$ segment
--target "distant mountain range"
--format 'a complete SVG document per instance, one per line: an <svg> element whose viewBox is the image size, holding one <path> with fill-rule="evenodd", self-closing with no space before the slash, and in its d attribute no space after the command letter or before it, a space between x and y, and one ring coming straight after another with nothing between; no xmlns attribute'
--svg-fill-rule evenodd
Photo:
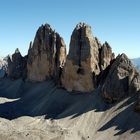
<svg viewBox="0 0 140 140"><path fill-rule="evenodd" d="M133 63L140 72L140 58L134 58L136 59L131 59Z"/></svg>

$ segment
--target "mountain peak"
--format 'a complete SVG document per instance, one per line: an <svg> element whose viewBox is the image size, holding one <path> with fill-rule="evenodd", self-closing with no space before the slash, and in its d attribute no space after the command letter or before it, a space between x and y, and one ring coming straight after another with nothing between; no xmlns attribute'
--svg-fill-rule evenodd
<svg viewBox="0 0 140 140"><path fill-rule="evenodd" d="M16 47L15 53L20 53L19 49L17 48Z"/></svg>

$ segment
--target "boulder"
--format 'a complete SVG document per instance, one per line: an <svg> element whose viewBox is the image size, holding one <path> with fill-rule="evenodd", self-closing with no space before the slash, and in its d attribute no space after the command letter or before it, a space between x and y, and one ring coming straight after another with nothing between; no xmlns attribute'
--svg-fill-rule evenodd
<svg viewBox="0 0 140 140"><path fill-rule="evenodd" d="M22 57L22 56L18 49L16 49L14 54L10 57L9 55L7 59L8 66L7 73L8 77L12 78L13 79L23 78L23 73L25 73L26 68L26 64L27 62L25 58L27 57Z"/></svg>
<svg viewBox="0 0 140 140"><path fill-rule="evenodd" d="M47 24L40 26L36 34L33 44L31 42L30 45L28 53L27 68L27 79L31 81L44 81L44 80L57 77L56 79L58 80L61 74L61 70L63 67L65 63L66 57L66 46L62 37L60 37L60 35L53 30L52 29L49 24Z"/></svg>
<svg viewBox="0 0 140 140"><path fill-rule="evenodd" d="M88 25L84 23L79 23L74 30L71 36L70 47L69 54L68 54L64 70L63 69L62 85L65 86L63 87L69 91L76 91L85 92L89 92L95 89L96 87L96 74L97 76L100 72L99 61L99 50L100 46L98 44L97 38L94 38L91 31L91 27Z"/></svg>
<svg viewBox="0 0 140 140"><path fill-rule="evenodd" d="M125 54L120 54L122 55L118 55L116 59L110 67L109 71L105 80L102 86L101 93L102 91L102 95L107 101L112 102L117 101L121 99L130 95L131 94L137 93L137 92L140 88L140 78L139 74L131 62Z"/></svg>

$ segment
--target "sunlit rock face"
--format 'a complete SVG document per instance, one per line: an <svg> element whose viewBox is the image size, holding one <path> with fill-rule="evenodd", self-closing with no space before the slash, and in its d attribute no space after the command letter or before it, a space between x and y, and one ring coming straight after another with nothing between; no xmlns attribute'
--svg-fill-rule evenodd
<svg viewBox="0 0 140 140"><path fill-rule="evenodd" d="M118 101L119 100L130 95L130 94L134 94L138 92L140 89L140 76L139 74L131 62L125 54L120 54L122 55L118 55L116 59L111 66L109 70L109 72L102 87L102 96L107 100L110 102Z"/></svg>
<svg viewBox="0 0 140 140"><path fill-rule="evenodd" d="M96 86L96 74L97 76L100 72L99 61L99 48L98 44L96 40L93 36L91 31L91 27L88 25L84 23L81 23L77 25L73 32L71 36L70 47L69 53L67 57L66 64L63 73L62 83L65 88L69 91L75 91L88 92L94 90Z"/></svg>
<svg viewBox="0 0 140 140"><path fill-rule="evenodd" d="M43 81L47 79L54 78L58 80L60 78L61 70L63 67L65 63L66 57L66 46L62 37L60 37L60 35L53 30L52 29L49 24L44 24L46 25L42 25L38 30L35 37L33 44L30 44L30 47L28 52L27 71L27 79L31 81Z"/></svg>

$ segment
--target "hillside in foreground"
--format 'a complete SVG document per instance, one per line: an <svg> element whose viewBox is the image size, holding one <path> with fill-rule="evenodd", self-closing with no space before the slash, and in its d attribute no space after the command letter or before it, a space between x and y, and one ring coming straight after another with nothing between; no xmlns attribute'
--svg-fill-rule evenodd
<svg viewBox="0 0 140 140"><path fill-rule="evenodd" d="M29 83L31 82L24 83L21 79L14 81L7 79L3 79L5 80L0 81L0 136L1 140L12 139L16 140L23 139L27 140L28 139L33 140L35 139L52 140L103 140L107 139L112 140L118 140L122 139L133 140L133 139L138 140L140 136L140 118L139 114L134 112L133 109L135 105L135 96L125 98L118 103L110 104L105 103L103 99L101 98L99 89L93 92L88 94L76 93L70 93L65 90L56 87L53 81L44 82L40 83Z"/></svg>

